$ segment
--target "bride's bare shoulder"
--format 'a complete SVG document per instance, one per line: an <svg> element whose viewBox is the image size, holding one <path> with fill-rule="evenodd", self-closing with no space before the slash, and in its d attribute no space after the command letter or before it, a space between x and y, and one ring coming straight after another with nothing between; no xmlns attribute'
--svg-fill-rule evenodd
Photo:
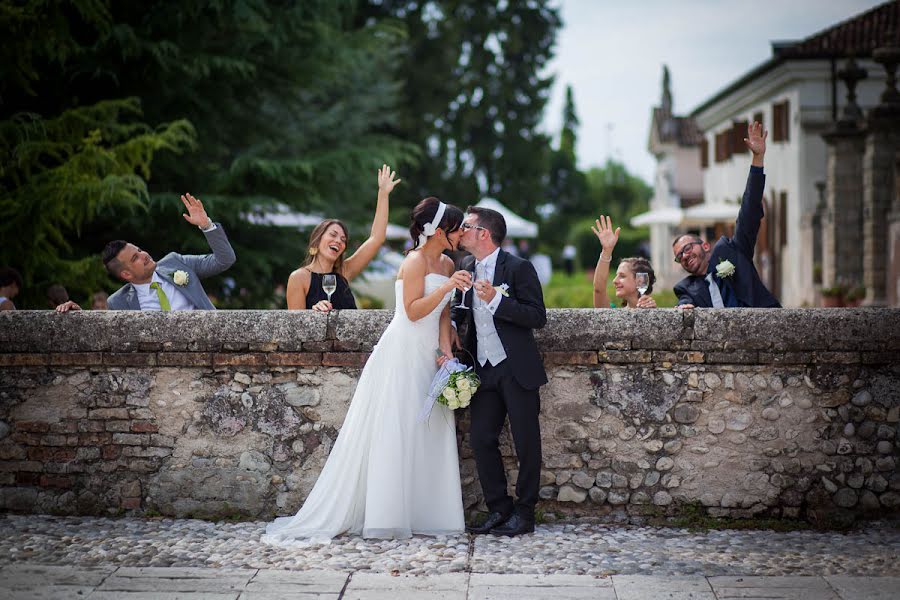
<svg viewBox="0 0 900 600"><path fill-rule="evenodd" d="M425 257L419 252L414 250L409 252L402 262L398 271L398 279L403 279L407 277L423 277L426 271L427 263Z"/></svg>
<svg viewBox="0 0 900 600"><path fill-rule="evenodd" d="M453 274L456 268L453 259L445 255L441 255L441 266L443 273L449 277Z"/></svg>

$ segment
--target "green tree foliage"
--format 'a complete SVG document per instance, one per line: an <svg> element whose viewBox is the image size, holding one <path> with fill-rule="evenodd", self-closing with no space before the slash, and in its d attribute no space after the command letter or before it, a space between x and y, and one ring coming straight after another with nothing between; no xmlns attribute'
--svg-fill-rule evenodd
<svg viewBox="0 0 900 600"><path fill-rule="evenodd" d="M551 155L546 198L551 204L553 211L545 220L541 230L541 242L553 253L561 248L569 236L569 231L572 223L591 213L593 207L588 191L588 185L584 173L578 170L576 154L577 129L579 125L571 86L567 86L563 115L563 123L558 147Z"/></svg>
<svg viewBox="0 0 900 600"><path fill-rule="evenodd" d="M426 156L417 164L403 164L404 180L412 183L408 191L417 199L431 194L463 206L490 195L529 218L543 199L549 139L538 131L553 79L544 75L561 23L557 9L547 0L525 2L462 0L438 0L423 2L408 0L366 1L360 18L380 21L392 17L406 26L409 50L402 58L404 115L398 123L397 134L422 148Z"/></svg>
<svg viewBox="0 0 900 600"><path fill-rule="evenodd" d="M615 222L624 225L629 218L648 210L649 201L652 196L652 188L641 178L628 172L626 166L620 162L609 159L604 166L589 169L586 174L592 203L601 210L603 214L611 216Z"/></svg>
<svg viewBox="0 0 900 600"><path fill-rule="evenodd" d="M623 164L609 159L604 166L589 169L586 174L590 209L577 221L573 223L569 238L574 241L582 265L588 268L594 267L601 250L600 244L591 230L591 226L600 214L611 216L614 227L622 228L615 252L616 264L619 259L638 254L641 243L649 238L649 231L645 228L633 228L629 223L630 218L647 210L653 190L639 177L630 173Z"/></svg>
<svg viewBox="0 0 900 600"><path fill-rule="evenodd" d="M0 2L0 24L15 35L3 48L0 126L0 248L0 264L13 265L23 273L25 288L17 301L20 306L45 308L44 289L53 282L78 282L92 289L101 289L108 279L96 259L75 253L70 241L102 212L127 212L142 206L149 196L146 184L153 156L160 151L182 152L193 144L193 128L182 119L153 128L142 122L138 99L105 100L82 106L72 106L49 118L23 110L22 98L40 102L39 91L45 71L63 66L85 50L76 40L63 8L81 14L81 24L96 33L110 30L108 13L103 2L73 2L67 7L61 3L32 1L27 3Z"/></svg>

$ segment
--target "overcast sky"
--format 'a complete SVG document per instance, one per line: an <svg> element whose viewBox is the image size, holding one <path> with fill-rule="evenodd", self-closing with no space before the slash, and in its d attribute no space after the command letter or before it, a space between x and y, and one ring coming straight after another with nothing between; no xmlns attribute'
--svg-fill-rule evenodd
<svg viewBox="0 0 900 600"><path fill-rule="evenodd" d="M549 68L556 78L543 127L557 139L560 126L565 86L572 84L580 126L577 150L580 168L602 165L610 154L651 184L656 162L646 149L652 107L659 104L663 63L670 68L675 114L687 114L731 82L771 57L771 41L802 39L884 2L869 0L559 0L563 25L557 36L556 56Z"/></svg>

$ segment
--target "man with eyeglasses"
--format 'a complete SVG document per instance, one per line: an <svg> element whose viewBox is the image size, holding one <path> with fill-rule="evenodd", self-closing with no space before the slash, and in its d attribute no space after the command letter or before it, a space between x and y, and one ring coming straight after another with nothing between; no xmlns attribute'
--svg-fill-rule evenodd
<svg viewBox="0 0 900 600"><path fill-rule="evenodd" d="M759 122L755 122L748 126L748 136L743 140L752 153L751 167L736 224L734 236L730 238L723 236L712 246L699 236L688 234L677 237L673 243L674 259L690 274L675 285L674 290L678 298L678 308L689 309L697 307L714 308L749 307L781 307L780 303L763 284L753 263L754 250L761 221L764 215L762 200L765 183L763 167L767 133Z"/></svg>

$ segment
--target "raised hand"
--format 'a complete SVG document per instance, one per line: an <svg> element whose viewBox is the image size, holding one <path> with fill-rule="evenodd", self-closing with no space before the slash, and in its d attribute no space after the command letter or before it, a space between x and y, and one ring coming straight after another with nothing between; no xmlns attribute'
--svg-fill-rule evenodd
<svg viewBox="0 0 900 600"><path fill-rule="evenodd" d="M378 185L380 190L383 190L389 193L393 190L396 185L402 181L401 179L394 180L396 173L390 169L391 168L384 164L378 173Z"/></svg>
<svg viewBox="0 0 900 600"><path fill-rule="evenodd" d="M600 242L603 249L608 251L610 254L617 243L621 229L618 227L613 231L610 217L601 215L599 219L595 221L596 227L592 226L591 228Z"/></svg>
<svg viewBox="0 0 900 600"><path fill-rule="evenodd" d="M205 210L201 201L189 194L181 195L181 199L189 213L183 215L185 220L194 225L203 229L207 228L212 224Z"/></svg>
<svg viewBox="0 0 900 600"><path fill-rule="evenodd" d="M761 157L765 154L766 148L766 140L768 133L759 122L754 122L748 125L748 131L747 136L744 141L748 149L753 153L754 157Z"/></svg>

